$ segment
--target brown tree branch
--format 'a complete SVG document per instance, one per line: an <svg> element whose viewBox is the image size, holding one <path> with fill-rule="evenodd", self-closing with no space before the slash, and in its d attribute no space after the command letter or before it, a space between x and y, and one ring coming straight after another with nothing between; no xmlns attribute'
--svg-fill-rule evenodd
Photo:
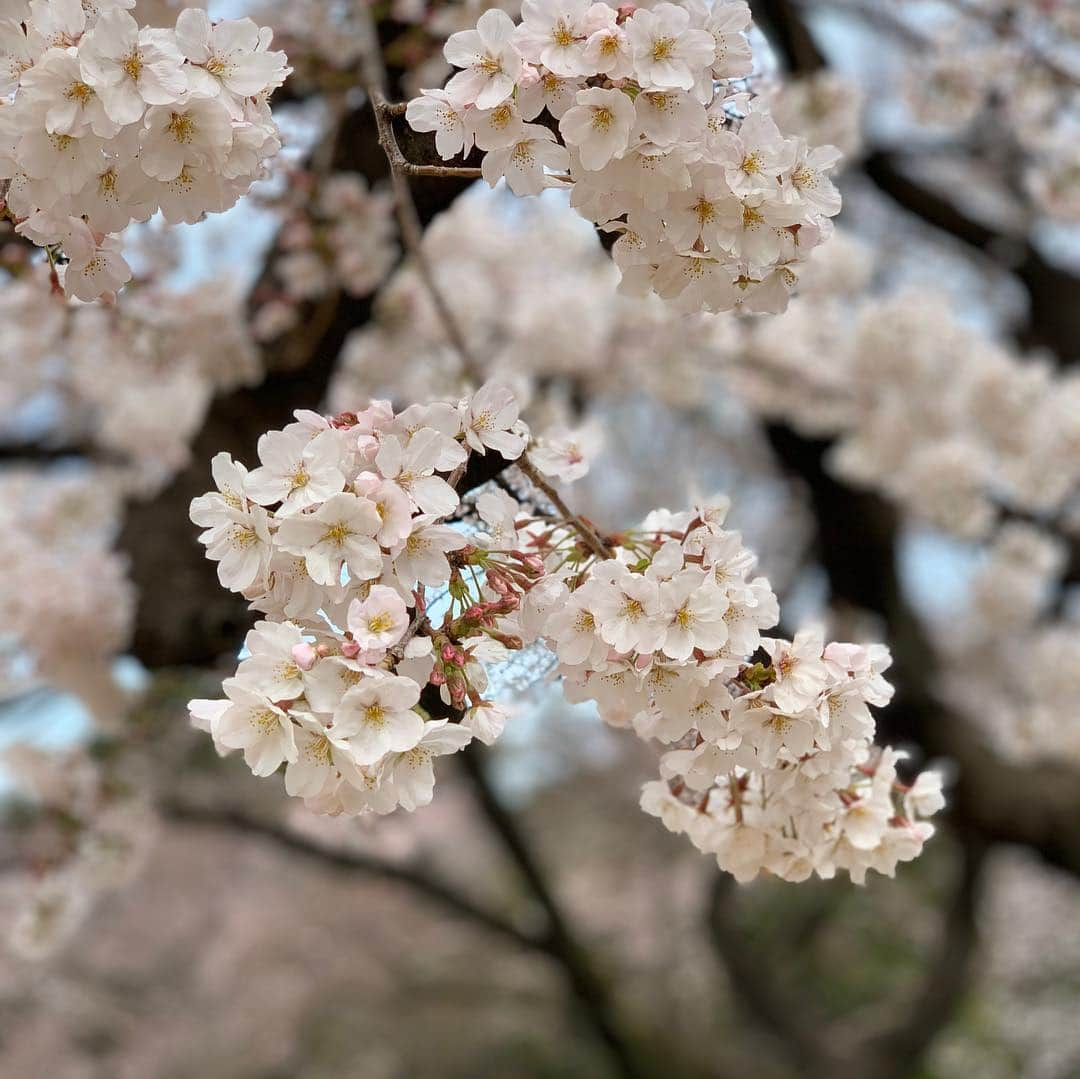
<svg viewBox="0 0 1080 1079"><path fill-rule="evenodd" d="M609 559L614 556L611 548L604 542L588 522L572 511L551 484L544 478L524 454L516 463L519 470L545 497L568 525L577 533L586 547L595 555L601 559Z"/></svg>
<svg viewBox="0 0 1080 1079"><path fill-rule="evenodd" d="M936 955L907 1015L898 1025L862 1048L862 1074L868 1079L902 1079L919 1073L919 1065L936 1038L950 1023L969 988L972 964L978 943L977 908L988 846L982 837L973 833L961 833L958 878L944 915Z"/></svg>
<svg viewBox="0 0 1080 1079"><path fill-rule="evenodd" d="M497 796L488 779L483 751L474 742L459 756L479 808L533 896L547 914L549 950L557 957L568 984L581 1005L590 1024L607 1047L615 1071L626 1079L644 1079L654 1072L642 1058L642 1047L633 1044L628 1034L623 1030L607 982L595 968L585 948L572 931L569 920L555 896L525 834ZM670 1061L665 1075L674 1076Z"/></svg>
<svg viewBox="0 0 1080 1079"><path fill-rule="evenodd" d="M390 862L362 852L344 850L315 842L277 823L258 818L236 808L198 805L172 799L159 808L165 818L182 824L228 831L264 840L305 859L338 871L345 871L406 886L425 899L457 917L473 923L522 947L545 952L549 950L546 936L523 927L499 914L484 907L419 866Z"/></svg>
<svg viewBox="0 0 1080 1079"><path fill-rule="evenodd" d="M378 141L387 158L401 234L406 248L429 295L451 343L461 358L464 374L475 383L482 378L481 368L470 350L460 326L436 279L423 247L423 226L416 208L408 180L408 173L422 166L411 165L405 159L394 133L392 121L395 107L387 100L388 80L374 20L366 0L360 0L356 7L361 36L361 50L360 57L363 83L375 118ZM412 173L422 175L447 176L444 172Z"/></svg>
<svg viewBox="0 0 1080 1079"><path fill-rule="evenodd" d="M713 876L706 911L706 928L712 945L731 982L733 999L753 1023L772 1036L791 1064L804 1076L823 1077L833 1074L834 1063L826 1039L821 1036L812 1010L770 974L766 957L760 954L734 920L733 898L738 887L729 873L719 871Z"/></svg>

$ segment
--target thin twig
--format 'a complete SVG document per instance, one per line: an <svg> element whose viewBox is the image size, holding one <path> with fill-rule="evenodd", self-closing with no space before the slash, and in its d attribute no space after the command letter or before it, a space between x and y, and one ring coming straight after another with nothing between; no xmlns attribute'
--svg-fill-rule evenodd
<svg viewBox="0 0 1080 1079"><path fill-rule="evenodd" d="M610 559L614 554L587 521L572 512L555 489L523 455L516 463L518 468L545 497L571 527L575 530L592 553L603 559Z"/></svg>
<svg viewBox="0 0 1080 1079"><path fill-rule="evenodd" d="M425 164L415 164L403 159L398 166L401 171L412 176L439 178L477 179L482 177L482 169L475 167L448 166ZM392 106L386 106L387 110Z"/></svg>
<svg viewBox="0 0 1080 1079"><path fill-rule="evenodd" d="M391 125L395 107L387 99L387 76L375 25L366 0L358 0L356 7L359 18L361 75L376 122L379 142L387 158L403 244L413 260L451 343L460 356L465 377L477 384L483 380L481 367L472 353L458 323L435 278L422 246L423 229L408 182L410 166L403 155ZM441 168L441 166L412 166L412 168ZM413 173L419 175L437 175L433 173Z"/></svg>

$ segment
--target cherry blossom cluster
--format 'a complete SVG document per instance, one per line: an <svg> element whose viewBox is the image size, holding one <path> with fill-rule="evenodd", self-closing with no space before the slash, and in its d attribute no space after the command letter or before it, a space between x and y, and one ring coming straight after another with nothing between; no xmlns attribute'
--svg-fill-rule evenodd
<svg viewBox="0 0 1080 1079"><path fill-rule="evenodd" d="M987 640L950 642L947 652L950 664L946 688L951 705L970 715L995 748L1005 758L1027 763L1080 763L1080 728L1073 719L1076 699L1080 689L1080 629L1075 620L1061 619L1038 622Z"/></svg>
<svg viewBox="0 0 1080 1079"><path fill-rule="evenodd" d="M946 659L945 692L954 709L972 718L1005 757L1023 761L1080 759L1080 731L1075 723L1061 721L1072 714L1080 687L1080 628L1075 619L1055 611L1053 601L1060 589L1069 551L1066 543L1029 523L1014 520L1003 525L986 548L971 581L968 606L939 631L937 644Z"/></svg>
<svg viewBox="0 0 1080 1079"><path fill-rule="evenodd" d="M292 177L282 204L276 208L285 216L277 243L283 253L274 261L274 274L282 282L283 292L266 295L256 316L254 330L256 336L267 341L296 326L301 319L300 302L318 299L337 286L354 296L369 295L384 281L398 260L399 253L394 222L393 199L389 191L381 188L371 189L363 176L355 173L333 173L321 179L309 173L298 173Z"/></svg>
<svg viewBox="0 0 1080 1079"><path fill-rule="evenodd" d="M660 759L662 779L645 786L641 807L716 859L721 868L746 881L764 870L788 880L802 880L814 872L830 878L839 868L861 882L869 868L892 876L897 862L915 858L934 829L922 819L941 807L940 777L927 772L910 788L896 780L897 753L873 747L874 723L869 707L887 704L893 691L881 674L891 662L885 646L825 645L819 631L803 630L790 642L760 635L780 618L778 604L766 578L750 576L756 561L737 534L722 527L727 504L681 513L656 512L622 542L616 557L594 563L585 582L548 600L552 611L545 630L558 657L570 700L594 699L604 720L669 746Z"/></svg>
<svg viewBox="0 0 1080 1079"><path fill-rule="evenodd" d="M191 439L201 425L214 393L255 381L261 366L245 325L243 299L229 282L209 281L181 292L141 278L119 305L70 304L50 287L48 268L34 259L0 289L0 401L6 421L0 437L17 443L28 435L18 422L46 402L55 432L45 444L58 458L51 468L8 466L0 479L3 531L0 543L9 579L23 584L0 591L0 610L5 628L0 673L9 692L44 684L76 694L103 724L115 724L123 705L110 670L129 642L134 599L123 556L115 547L125 500L152 497L189 461Z"/></svg>
<svg viewBox="0 0 1080 1079"><path fill-rule="evenodd" d="M1058 558L1049 527L1076 536L1075 497L1080 481L1079 381L1037 357L1024 357L961 321L946 297L919 289L876 299L869 288L876 264L866 247L840 230L809 265L790 310L774 318L677 317L662 301L605 300L614 270L591 236L570 226L555 210L537 203L508 223L480 192L461 200L432 226L423 244L429 265L443 288L453 290L456 270L467 271L471 287L456 294L474 351L493 358L488 368L531 396L530 409L559 415L561 394L587 398L596 412L621 406L622 396L641 390L692 416L704 400L735 395L759 416L780 420L811 437L837 441L827 465L849 481L884 493L914 518L951 534L988 542L990 562L971 583L972 605L960 629L951 618L938 643L948 662L954 707L983 726L1003 752L1028 757L1051 746L1053 722L1035 723L1034 715L1051 715L1031 677L1045 666L1031 658L1034 647L1065 650L1067 623L1035 632ZM461 372L416 271L405 266L379 296L374 324L352 337L330 395L337 406L398 384L411 395L445 393ZM1012 513L1041 523L1027 543L1002 519ZM1067 688L1071 666L1063 661L1053 674ZM523 246L539 252L538 264L518 257ZM430 359L423 366L406 362L418 353ZM660 349L672 361L655 364Z"/></svg>
<svg viewBox="0 0 1080 1079"><path fill-rule="evenodd" d="M459 70L441 90L426 90L408 105L407 120L416 131L435 132L436 151L447 161L475 148L483 152L482 174L493 187L500 178L518 195L536 195L547 187L572 185L571 203L585 217L617 235L612 254L623 275L622 287L635 296L654 291L681 311L783 310L797 281L796 268L829 233L841 200L828 175L841 156L833 146L811 147L803 137L784 137L761 100L753 102L737 85L754 67L746 32L751 16L743 0L708 5L691 0L640 7L574 0L524 0L520 25L498 8L481 14L475 29L454 33L445 44L445 58Z"/></svg>
<svg viewBox="0 0 1080 1079"><path fill-rule="evenodd" d="M0 615L4 628L4 642L0 657L0 676L8 693L46 683L79 694L87 706L105 723L115 719L116 692L109 677L109 663L127 642L135 600L122 557L112 548L119 514L119 487L107 470L92 468L80 471L48 473L28 468L6 470L0 478L0 551L8 581L21 581L23 586L0 589Z"/></svg>
<svg viewBox="0 0 1080 1079"><path fill-rule="evenodd" d="M364 412L329 418L301 412L294 424L261 437L258 468L251 471L221 454L212 466L218 490L193 501L192 514L223 585L246 596L265 617L246 637L246 657L225 685L225 700L192 702L192 714L212 735L219 750L240 749L256 775L270 775L284 762L286 791L324 812L382 812L426 804L433 794L433 757L458 750L475 735L487 741L500 729L505 714L484 699L483 657L494 658L519 642L502 625L520 604L520 591L543 570L536 557L472 544L464 533L445 523L461 506L456 487L470 459L491 454L510 460L520 457L528 441L513 395L492 383L458 403L414 406L396 414L386 402L373 402ZM480 506L485 525L496 536L505 523L502 505ZM461 724L435 714L452 708L462 712ZM425 686L434 687L433 700L420 701ZM445 610L439 611L439 590L445 590Z"/></svg>
<svg viewBox="0 0 1080 1079"><path fill-rule="evenodd" d="M888 703L887 649L825 643L811 630L788 642L761 637L780 617L776 598L738 534L722 529L727 500L680 515L658 510L638 529L607 538L556 502L549 507L539 469L572 481L588 464L573 441L553 438L531 444L510 391L491 383L456 404L415 405L396 415L384 402L331 418L298 412L296 423L259 441L260 467L249 472L223 454L213 461L217 490L193 501L192 514L224 586L241 593L266 617L249 632L236 674L224 682L225 699L191 701L191 716L223 753L239 748L256 775L270 775L284 765L285 790L321 813L381 813L428 804L434 791L433 757L499 737L507 708L486 697L489 665L504 662L509 654L542 641L554 652L569 700L595 700L604 720L670 746L660 762L666 782L646 787L642 803L744 880L764 869L792 880L847 868L857 880L870 868L892 874L897 861L914 858L934 829L921 820L941 805L940 780L925 775L910 789L896 781L896 753L874 750L870 706ZM540 483L539 494L488 486L463 501L456 489L482 452L523 461L518 478Z"/></svg>
<svg viewBox="0 0 1080 1079"><path fill-rule="evenodd" d="M1017 144L1025 186L1036 205L1047 215L1070 222L1080 221L1080 66L1076 60L1080 46L1080 20L1074 3L1056 2L1016 4L993 0L976 4L944 5L912 59L907 80L907 95L920 122L953 131L1006 128Z"/></svg>
<svg viewBox="0 0 1080 1079"><path fill-rule="evenodd" d="M865 95L860 86L848 78L830 69L824 69L799 76L792 75L762 88L761 94L773 119L784 135L803 138L812 145L833 145L843 154L834 171L839 172L860 156L863 148L863 119Z"/></svg>
<svg viewBox="0 0 1080 1079"><path fill-rule="evenodd" d="M160 489L189 458L190 442L202 422L214 394L254 381L262 369L246 324L243 298L233 283L212 279L182 291L151 281L149 272L126 293L124 305L71 305L51 290L47 268L36 262L0 290L0 400L8 416L40 394L56 397L61 409L59 442L72 444L73 450L101 456L117 467L117 477L130 492L146 495Z"/></svg>
<svg viewBox="0 0 1080 1079"><path fill-rule="evenodd" d="M745 340L744 320L705 314L685 317L655 294L640 299L614 294L619 274L589 226L544 200L529 201L510 219L484 188L465 193L426 229L421 250L443 294L451 297L473 355L479 358L484 375L510 384L534 416L542 408L555 425L567 425L565 401L570 395L602 405L643 393L679 408L698 409L728 374L720 360ZM392 393L413 401L453 393L463 374L460 356L449 346L439 315L416 268L406 262L391 278L376 298L372 321L349 336L331 386L330 407L343 410L355 401ZM806 283L818 275L818 260L829 260L825 276L831 280L840 269L831 262L832 242L807 265ZM422 354L425 363L410 362Z"/></svg>
<svg viewBox="0 0 1080 1079"><path fill-rule="evenodd" d="M132 276L118 234L132 221L146 221L159 209L168 223L195 222L207 213L227 210L259 178L282 144L266 98L289 74L284 53L270 51L271 34L247 18L213 23L201 7L182 10L173 29L141 27L129 11L135 0L114 0L86 5L77 0L15 0L4 7L0 26L0 95L11 95L10 105L0 110L0 181L6 180L6 204L21 233L49 251L52 262L61 254L65 293L87 301L114 292Z"/></svg>
<svg viewBox="0 0 1080 1079"><path fill-rule="evenodd" d="M942 296L920 289L868 302L859 314L847 360L846 385L853 394L852 406L831 463L836 472L861 484L876 487L940 527L963 536L986 536L997 522L1000 506L1040 515L1052 514L1069 504L1080 486L1080 375L1059 372L1045 357L1022 357L962 324Z"/></svg>
<svg viewBox="0 0 1080 1079"><path fill-rule="evenodd" d="M120 782L93 759L84 747L58 752L17 745L5 752L3 764L16 781L15 796L26 823L15 843L14 860L22 871L14 888L15 909L7 911L7 944L18 957L37 960L55 951L76 932L100 895L124 886L137 873L154 836L154 816L143 794L128 781Z"/></svg>

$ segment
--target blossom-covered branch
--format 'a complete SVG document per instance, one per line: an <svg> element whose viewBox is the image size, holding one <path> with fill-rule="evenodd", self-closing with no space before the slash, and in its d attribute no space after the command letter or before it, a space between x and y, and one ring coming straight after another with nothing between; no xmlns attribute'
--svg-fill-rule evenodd
<svg viewBox="0 0 1080 1079"><path fill-rule="evenodd" d="M572 206L600 227L618 234L611 253L623 274L622 289L636 296L655 291L682 311L782 311L797 281L798 264L828 235L841 201L827 174L842 156L833 146L811 148L803 138L784 138L761 99L752 100L742 81L754 68L746 31L751 15L743 0L706 5L663 3L647 9L575 0L525 0L519 26L498 8L482 14L475 29L452 34L445 47L446 60L460 69L442 90L426 90L409 104L406 115L414 130L435 132L437 152L447 161L475 147L484 152L481 174L493 187L502 177L517 195L570 185Z"/></svg>
<svg viewBox="0 0 1080 1079"><path fill-rule="evenodd" d="M172 30L142 27L129 12L135 0L85 6L77 0L14 0L0 18L0 95L11 95L10 107L0 110L0 178L11 181L3 199L20 232L44 248L61 273L66 294L87 300L113 293L132 276L118 234L133 221L146 221L159 210L170 223L198 221L205 213L225 211L259 178L282 144L266 99L289 73L284 53L270 51L271 32L246 19L212 23L203 9L182 10Z"/></svg>
<svg viewBox="0 0 1080 1079"><path fill-rule="evenodd" d="M510 391L489 383L469 398L394 411L383 401L333 418L298 412L297 422L260 440L260 468L250 471L222 454L213 465L218 489L192 503L192 512L223 585L242 594L267 617L249 633L244 657L222 700L191 702L192 716L223 752L239 748L256 775L269 775L285 764L285 789L320 813L381 813L428 804L434 789L433 758L500 736L508 713L489 693L490 672L531 642L544 642L556 655L570 700L594 699L604 720L665 744L660 780L646 786L641 805L743 880L764 869L793 880L846 868L859 880L870 867L886 873L918 852L933 828L919 820L941 808L940 779L925 774L911 787L897 782L894 751L872 749L874 725L869 706L888 702L887 649L831 644L809 629L790 642L761 637L779 619L776 598L737 534L723 529L725 502L679 514L659 511L609 545L557 498L556 518L528 512L502 488L470 495L475 523L451 527L445 522L461 516L461 497L446 477L461 477L473 456L520 458L530 440Z"/></svg>

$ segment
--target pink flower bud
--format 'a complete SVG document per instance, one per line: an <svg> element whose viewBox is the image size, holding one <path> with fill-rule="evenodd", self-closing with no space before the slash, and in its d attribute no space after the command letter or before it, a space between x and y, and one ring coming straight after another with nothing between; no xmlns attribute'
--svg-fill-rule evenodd
<svg viewBox="0 0 1080 1079"><path fill-rule="evenodd" d="M361 650L360 646L356 641L348 640L342 643L342 654L347 658L353 659L359 654Z"/></svg>
<svg viewBox="0 0 1080 1079"><path fill-rule="evenodd" d="M493 569L488 569L486 577L487 583L493 590L502 595L507 594L512 588L512 584L508 578L503 574Z"/></svg>
<svg viewBox="0 0 1080 1079"><path fill-rule="evenodd" d="M468 690L467 682L461 674L456 672L447 678L447 687L454 705L459 707L464 704L467 696Z"/></svg>
<svg viewBox="0 0 1080 1079"><path fill-rule="evenodd" d="M543 575L544 571L544 564L542 558L536 554L528 554L522 560L524 565L537 576Z"/></svg>
<svg viewBox="0 0 1080 1079"><path fill-rule="evenodd" d="M313 667L318 656L316 648L308 642L303 642L294 646L291 650L292 657L298 668L303 671L309 671Z"/></svg>

